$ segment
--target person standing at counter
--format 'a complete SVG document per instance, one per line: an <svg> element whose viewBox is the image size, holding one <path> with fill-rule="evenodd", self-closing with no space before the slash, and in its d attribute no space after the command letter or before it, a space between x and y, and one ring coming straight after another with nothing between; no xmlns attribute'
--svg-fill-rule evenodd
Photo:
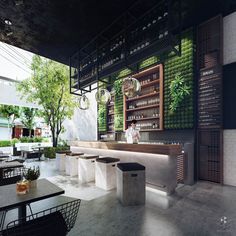
<svg viewBox="0 0 236 236"><path fill-rule="evenodd" d="M127 143L138 143L139 139L140 139L140 135L139 131L136 127L137 120L136 122L136 120L132 120L131 122L131 126L126 130L125 137L126 137Z"/></svg>

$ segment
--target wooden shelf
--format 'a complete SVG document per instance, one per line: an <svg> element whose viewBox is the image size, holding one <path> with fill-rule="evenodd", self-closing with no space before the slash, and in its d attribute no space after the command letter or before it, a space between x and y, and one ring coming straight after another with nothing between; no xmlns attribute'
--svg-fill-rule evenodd
<svg viewBox="0 0 236 236"><path fill-rule="evenodd" d="M145 118L140 118L134 119L138 121L149 120L155 120L161 118L159 117L147 117ZM127 122L131 122L133 120L126 120Z"/></svg>
<svg viewBox="0 0 236 236"><path fill-rule="evenodd" d="M142 132L147 131L145 132L158 131L163 130L163 66L164 65L160 64L153 67L151 67L136 74L131 76L139 80L151 79L155 79L145 84L141 85L141 88L147 88L143 90L145 94L136 97L130 98L125 97L127 96L123 96L124 102L123 113L124 111L124 129L126 129L130 123L130 120L127 118L130 116L131 112L141 111L142 112L144 117L142 119L141 117L136 119L138 121L149 121L157 123L158 129L157 128L151 129L147 129L139 130ZM144 101L140 99L142 99L149 100L153 98L154 98L155 104L146 104L142 106L134 108L129 108L130 102L134 101L134 103L139 100ZM150 113L148 109L157 109L160 111L157 111L159 115L154 117ZM153 85L157 90L158 91L153 92ZM156 77L154 77L154 74L156 74ZM149 90L149 94L148 92L147 90ZM158 98L160 99L155 99Z"/></svg>
<svg viewBox="0 0 236 236"><path fill-rule="evenodd" d="M140 107L132 109L128 109L127 112L129 112L141 110L145 110L146 109L159 107L159 103L157 104L145 106Z"/></svg>
<svg viewBox="0 0 236 236"><path fill-rule="evenodd" d="M141 85L142 88L151 86L152 85L158 84L160 80L158 79L155 80L145 84Z"/></svg>
<svg viewBox="0 0 236 236"><path fill-rule="evenodd" d="M140 132L144 132L157 131L161 131L163 129L142 129L138 131Z"/></svg>
<svg viewBox="0 0 236 236"><path fill-rule="evenodd" d="M133 98L127 99L126 101L128 102L138 100L145 98L146 98L157 95L158 94L160 93L158 92L153 93L147 94Z"/></svg>

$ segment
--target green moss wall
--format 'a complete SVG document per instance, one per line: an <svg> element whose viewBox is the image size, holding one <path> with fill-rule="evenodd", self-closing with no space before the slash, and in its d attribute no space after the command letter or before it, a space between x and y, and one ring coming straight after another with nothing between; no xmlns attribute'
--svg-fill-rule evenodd
<svg viewBox="0 0 236 236"><path fill-rule="evenodd" d="M104 105L99 104L98 107L98 131L101 132L106 132L107 130L107 107L108 106ZM98 85L102 87L106 88L106 84L101 82L98 82Z"/></svg>
<svg viewBox="0 0 236 236"><path fill-rule="evenodd" d="M164 65L164 129L182 129L193 128L194 124L193 94L194 88L194 51L193 30L189 30L182 33L182 38L181 42L182 50L181 57L175 56L165 60L165 55L157 56L153 56L145 60L139 64L139 70L150 66L162 61ZM114 76L114 88L116 91L114 105L115 116L114 123L115 127L115 131L123 131L123 123L124 119L123 114L123 98L121 84L122 86L122 78L128 75L131 74L132 71L128 69L124 69ZM181 73L185 79L186 85L190 86L190 95L188 95L173 114L170 111L170 83L175 77L176 73ZM98 108L98 130L101 132L105 132L107 129L107 107L99 105ZM116 78L121 78L121 79L116 80Z"/></svg>
<svg viewBox="0 0 236 236"><path fill-rule="evenodd" d="M193 96L194 90L194 50L193 35L193 31L191 30L183 33L182 36L181 44L182 50L181 57L176 56L166 60L164 64L164 129L178 129L193 128L194 122ZM176 73L180 73L184 78L186 85L190 87L190 95L188 95L173 114L170 111L171 98L170 93L170 84L173 79L174 81Z"/></svg>

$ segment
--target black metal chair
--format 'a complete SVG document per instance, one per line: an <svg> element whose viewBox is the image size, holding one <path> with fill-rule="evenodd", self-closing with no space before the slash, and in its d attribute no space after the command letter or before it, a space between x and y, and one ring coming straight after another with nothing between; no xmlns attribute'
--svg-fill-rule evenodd
<svg viewBox="0 0 236 236"><path fill-rule="evenodd" d="M0 180L0 186L12 184L16 183L22 179L25 168L23 167L18 167L14 168L7 168L3 170L3 175L1 179Z"/></svg>
<svg viewBox="0 0 236 236"><path fill-rule="evenodd" d="M1 179L0 180L0 186L12 184L16 183L21 180L22 180L23 176L23 173L28 169L23 166L24 167L11 168L7 168L3 170L3 175ZM7 210L0 212L0 230L2 230L4 226L6 215L9 210L12 210L10 209L8 210ZM31 204L27 204L27 205L29 208L31 215L33 214L32 209L30 205Z"/></svg>
<svg viewBox="0 0 236 236"><path fill-rule="evenodd" d="M65 236L73 227L75 223L78 213L81 201L80 199L77 199L39 212L32 215L30 215L25 218L12 221L8 224L6 229L1 232L3 236L61 236Z"/></svg>

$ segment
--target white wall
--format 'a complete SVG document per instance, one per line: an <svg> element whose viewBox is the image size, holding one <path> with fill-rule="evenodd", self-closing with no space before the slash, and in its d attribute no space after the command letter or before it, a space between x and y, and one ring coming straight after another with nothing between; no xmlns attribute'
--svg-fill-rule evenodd
<svg viewBox="0 0 236 236"><path fill-rule="evenodd" d="M224 184L236 186L236 129L232 130L224 130L223 135L223 152L224 180ZM224 65L236 62L236 12L233 13L223 18L223 63Z"/></svg>
<svg viewBox="0 0 236 236"><path fill-rule="evenodd" d="M85 95L89 98L90 102L90 109L86 110L75 109L75 112L73 117L71 120L67 120L64 122L64 126L66 130L66 132L59 136L62 138L60 139L73 141L74 140L97 140L97 103L95 99L95 94L96 90L91 92L93 93L88 93Z"/></svg>
<svg viewBox="0 0 236 236"><path fill-rule="evenodd" d="M236 130L224 130L223 135L224 144L223 149L223 154L224 176L224 184L236 186Z"/></svg>
<svg viewBox="0 0 236 236"><path fill-rule="evenodd" d="M2 82L0 79L0 104L14 105L19 106L30 107L34 107L38 108L39 107L37 104L31 103L26 102L25 99L21 99L19 94L16 90L15 84L11 84L6 82Z"/></svg>
<svg viewBox="0 0 236 236"><path fill-rule="evenodd" d="M223 63L224 65L236 62L236 12L233 13L223 18L223 59Z"/></svg>
<svg viewBox="0 0 236 236"><path fill-rule="evenodd" d="M9 140L9 129L6 127L0 127L0 140Z"/></svg>

